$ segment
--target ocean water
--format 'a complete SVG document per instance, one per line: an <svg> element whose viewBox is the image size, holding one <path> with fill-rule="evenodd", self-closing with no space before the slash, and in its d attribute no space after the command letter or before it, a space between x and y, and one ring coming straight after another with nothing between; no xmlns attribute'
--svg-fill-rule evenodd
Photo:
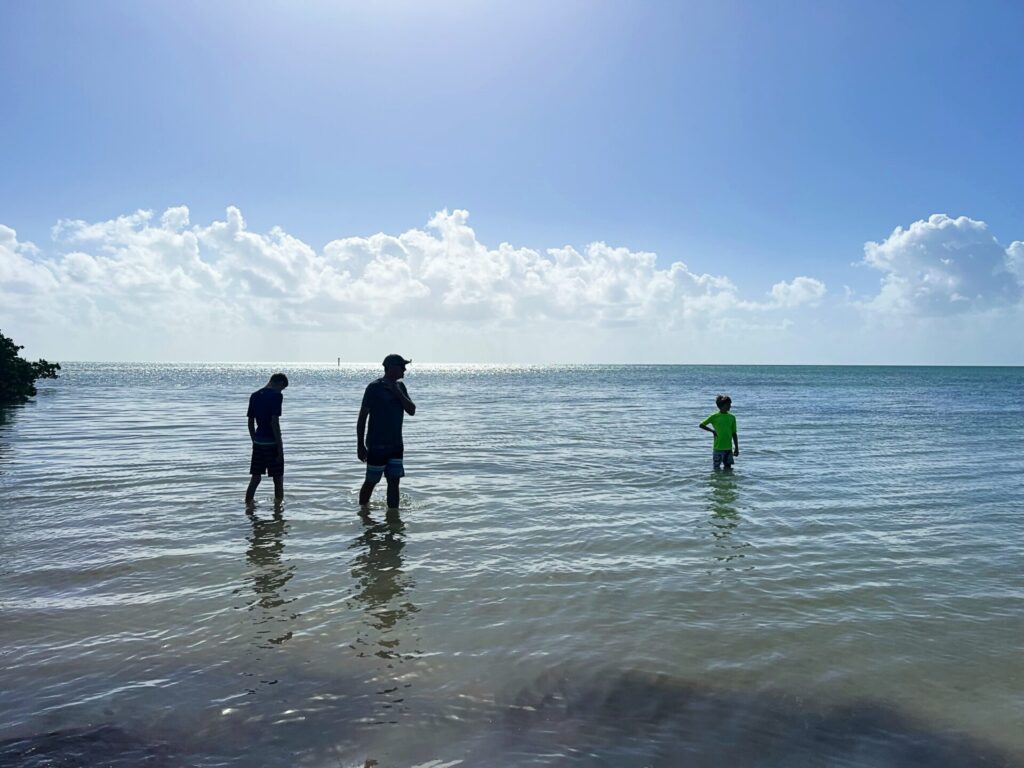
<svg viewBox="0 0 1024 768"><path fill-rule="evenodd" d="M379 487L368 521L355 514L363 467L355 457L355 422L362 390L379 368L289 365L282 426L286 449L286 503L275 513L269 480L259 489L254 516L242 504L248 469L247 398L277 366L70 364L31 403L2 413L0 441L0 766L343 766L917 766L1024 765L1024 368L411 366L406 381L419 410L406 424L406 469L400 515L387 515ZM734 473L712 473L710 436L696 428L722 390L732 394L742 448Z"/></svg>

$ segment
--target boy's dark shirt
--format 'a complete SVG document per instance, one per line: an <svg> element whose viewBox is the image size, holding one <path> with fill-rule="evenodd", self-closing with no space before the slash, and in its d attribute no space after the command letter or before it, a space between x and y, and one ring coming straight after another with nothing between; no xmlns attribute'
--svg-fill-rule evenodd
<svg viewBox="0 0 1024 768"><path fill-rule="evenodd" d="M272 416L281 416L282 410L283 395L280 391L272 388L266 387L251 394L249 401L247 416L255 418L257 427L254 442L264 444L276 444L276 438L273 431L272 422Z"/></svg>
<svg viewBox="0 0 1024 768"><path fill-rule="evenodd" d="M366 442L367 450L387 450L404 448L402 434L402 427L404 415L404 408L397 395L387 389L379 378L367 386L362 401L361 408L366 410L369 415L369 421ZM396 382L395 386L402 386Z"/></svg>

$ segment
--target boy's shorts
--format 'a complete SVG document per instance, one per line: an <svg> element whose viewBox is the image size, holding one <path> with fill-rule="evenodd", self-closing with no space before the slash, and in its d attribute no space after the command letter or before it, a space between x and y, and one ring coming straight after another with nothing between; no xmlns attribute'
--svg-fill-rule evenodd
<svg viewBox="0 0 1024 768"><path fill-rule="evenodd" d="M731 450L713 450L713 465L714 469L719 469L723 464L727 468L731 468L734 462L733 451Z"/></svg>
<svg viewBox="0 0 1024 768"><path fill-rule="evenodd" d="M253 443L250 470L250 475L261 475L266 474L272 477L283 477L284 467L283 455L279 455L277 444L263 444Z"/></svg>
<svg viewBox="0 0 1024 768"><path fill-rule="evenodd" d="M392 479L397 479L405 476L402 449L395 449L383 451L372 449L368 451L366 474L366 481L372 483L378 483L382 476Z"/></svg>

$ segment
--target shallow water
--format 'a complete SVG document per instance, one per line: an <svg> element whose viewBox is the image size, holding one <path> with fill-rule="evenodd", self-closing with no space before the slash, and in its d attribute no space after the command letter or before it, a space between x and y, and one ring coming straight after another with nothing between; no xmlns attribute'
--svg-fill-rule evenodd
<svg viewBox="0 0 1024 768"><path fill-rule="evenodd" d="M286 503L275 516L269 481L260 488L255 517L242 504L248 466L247 395L266 381L269 365L72 364L29 405L6 411L0 430L0 675L0 765L167 765L226 766L389 766L678 765L1024 765L1024 666L1019 653L1024 624L1024 369L780 367L553 367L411 366L407 383L420 411L406 420L407 468L400 516L386 515L380 488L368 522L355 514L362 467L355 458L354 424L362 389L378 368L282 365L293 383L285 393ZM742 452L732 475L712 473L710 437L696 429L719 391L731 392Z"/></svg>

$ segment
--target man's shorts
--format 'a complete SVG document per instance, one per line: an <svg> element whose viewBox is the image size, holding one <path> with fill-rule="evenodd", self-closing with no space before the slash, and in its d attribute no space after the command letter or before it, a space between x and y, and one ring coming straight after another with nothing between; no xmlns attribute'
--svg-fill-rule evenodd
<svg viewBox="0 0 1024 768"><path fill-rule="evenodd" d="M725 468L732 468L734 461L734 459L732 450L713 450L713 465L714 469L720 469L724 463Z"/></svg>
<svg viewBox="0 0 1024 768"><path fill-rule="evenodd" d="M277 444L263 444L253 443L250 467L250 475L261 475L266 474L272 477L283 477L284 467L283 456L279 455Z"/></svg>
<svg viewBox="0 0 1024 768"><path fill-rule="evenodd" d="M403 448L387 450L368 450L366 474L366 481L372 483L378 483L382 476L392 479L404 478Z"/></svg>

